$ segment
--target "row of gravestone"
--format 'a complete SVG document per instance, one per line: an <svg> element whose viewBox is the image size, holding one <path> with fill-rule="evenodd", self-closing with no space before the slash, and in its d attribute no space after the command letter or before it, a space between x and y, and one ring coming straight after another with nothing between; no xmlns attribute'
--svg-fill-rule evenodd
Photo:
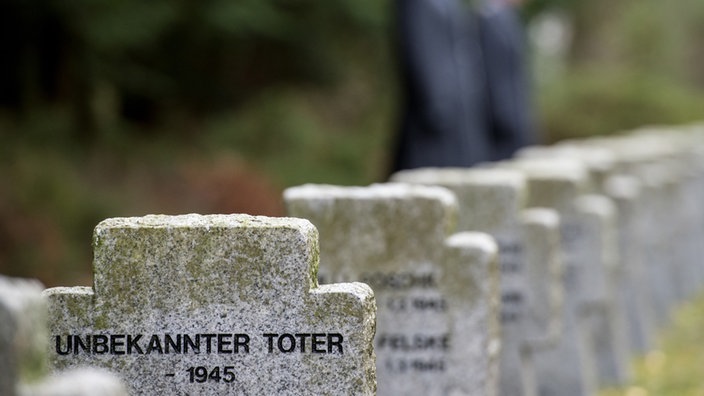
<svg viewBox="0 0 704 396"><path fill-rule="evenodd" d="M96 384L86 394L205 395L209 394L372 395L591 395L599 388L628 380L628 359L653 347L654 332L666 325L673 306L696 293L704 282L704 266L700 262L704 224L704 126L640 130L617 137L581 140L525 149L512 160L465 169L417 169L394 174L390 183L361 187L307 185L288 189L284 196L290 218L268 218L243 215L195 215L108 219L94 229L94 287L54 288L43 291L35 282L2 279L0 298L0 373L0 395L62 395L62 389ZM81 367L99 367L110 372L62 371ZM46 380L47 360L56 376Z"/></svg>

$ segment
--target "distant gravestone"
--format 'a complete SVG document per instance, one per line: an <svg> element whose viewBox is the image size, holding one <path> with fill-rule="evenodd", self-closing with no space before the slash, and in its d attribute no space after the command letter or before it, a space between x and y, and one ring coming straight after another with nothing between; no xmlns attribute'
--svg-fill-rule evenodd
<svg viewBox="0 0 704 396"><path fill-rule="evenodd" d="M523 376L523 388L525 396L538 396L539 384L550 380L550 378L538 378L537 361L541 354L548 353L557 347L562 337L564 301L563 264L560 247L560 224L559 215L553 210L541 208L533 208L522 211L522 231L524 247L525 273L528 284L523 326L525 335L520 346ZM545 281L558 276L559 281ZM540 375L546 375L545 370L541 370Z"/></svg>
<svg viewBox="0 0 704 396"><path fill-rule="evenodd" d="M654 241L650 244L655 247L653 254L659 255L660 263L652 262L658 281L654 286L660 290L667 300L665 307L669 311L660 316L663 324L667 323L670 311L680 302L692 296L699 290L700 284L696 279L701 260L701 254L690 255L700 249L692 248L692 244L701 246L701 235L699 231L701 222L701 193L696 193L698 180L701 175L701 168L697 166L697 161L692 162L692 154L696 154L696 147L702 148L701 136L692 140L690 133L698 127L674 128L650 127L635 131L629 136L632 141L644 142L644 146L649 148L648 157L643 159L634 174L652 191L651 197L654 206L659 207L655 215L658 221L651 231ZM656 306L663 305L657 302Z"/></svg>
<svg viewBox="0 0 704 396"><path fill-rule="evenodd" d="M565 288L570 291L576 299L572 309L577 309L577 331L581 336L580 351L587 395L595 386L611 386L625 382L629 375L627 328L615 290L619 280L618 235L616 224L616 208L608 198L597 194L586 195L590 180L587 166L583 161L560 158L517 160L513 165L525 171L529 180L530 200L535 205L547 205L559 211L562 221L562 235L566 269Z"/></svg>
<svg viewBox="0 0 704 396"><path fill-rule="evenodd" d="M662 159L642 169L643 177L650 180L646 182L650 188L655 190L653 196L655 204L658 209L654 216L657 220L656 226L651 225L654 243L658 250L658 255L661 259L660 263L652 263L656 270L657 287L662 290L666 302L663 306L665 310L661 316L662 323L667 324L671 318L671 314L675 307L691 294L690 276L687 266L687 251L686 242L690 236L687 224L694 214L686 210L691 206L686 195L686 179L682 168L672 159ZM701 205L701 201L697 201L695 205Z"/></svg>
<svg viewBox="0 0 704 396"><path fill-rule="evenodd" d="M47 374L46 355L46 307L41 297L42 286L38 281L23 279L0 277L0 374L0 394L12 396L18 394L19 387L39 381Z"/></svg>
<svg viewBox="0 0 704 396"><path fill-rule="evenodd" d="M588 178L586 182L585 189L591 193L596 193L600 192L604 181L612 174L617 163L617 159L613 152L605 148L598 145L590 145L584 144L584 140L563 141L557 144L548 146L541 145L535 146L528 146L521 149L516 153L517 159L547 159L551 158L562 159L566 159L579 162L588 173Z"/></svg>
<svg viewBox="0 0 704 396"><path fill-rule="evenodd" d="M366 282L374 289L379 308L376 339L378 395L497 395L496 385L499 347L499 284L495 242L487 234L461 233L450 235L456 224L456 200L448 190L436 187L382 184L368 187L345 187L308 185L287 189L284 195L289 214L310 219L321 232L321 262L320 273L326 281L359 280Z"/></svg>
<svg viewBox="0 0 704 396"><path fill-rule="evenodd" d="M704 201L704 142L704 125L695 125L686 129L683 138L683 145L688 146L688 162L693 174L692 179L689 185L691 199L695 201L694 205L695 209L690 220L691 233L688 251L690 259L690 265L693 276L696 281L695 287L698 293L704 285L704 264L701 259L704 255L704 246L701 242L704 238L704 221L700 220L704 217L704 205L700 204ZM697 142L695 145L690 142Z"/></svg>
<svg viewBox="0 0 704 396"><path fill-rule="evenodd" d="M580 243L583 248L581 258L585 268L582 285L584 291L583 312L588 324L590 347L595 353L598 383L601 388L625 383L630 376L628 346L625 312L621 308L622 300L618 299L616 293L619 289L615 283L621 279L621 274L615 275L618 259L618 231L616 225L616 208L611 200L601 195L586 195L577 199L576 206L583 237Z"/></svg>
<svg viewBox="0 0 704 396"><path fill-rule="evenodd" d="M124 384L114 375L106 370L84 367L72 370L69 370L49 376L41 383L25 389L21 394L23 396L129 396Z"/></svg>
<svg viewBox="0 0 704 396"><path fill-rule="evenodd" d="M374 354L372 344L375 316L374 296L368 286L359 283L317 286L316 269L318 262L317 231L308 221L297 219L256 217L244 215L185 215L108 219L97 225L94 234L94 287L54 288L44 292L49 301L52 366L60 368L88 365L106 368L118 374L128 385L131 394L198 395L243 394L329 395L336 394L373 395L375 390Z"/></svg>
<svg viewBox="0 0 704 396"><path fill-rule="evenodd" d="M703 197L699 190L703 170L697 162L691 152L684 151L676 160L679 176L677 204L672 203L680 210L677 211L679 227L678 232L674 237L677 251L682 263L682 272L679 278L683 285L683 299L689 299L694 297L699 293L701 285L701 278L700 274L702 251L702 234L700 230L702 221L704 217L702 210Z"/></svg>
<svg viewBox="0 0 704 396"><path fill-rule="evenodd" d="M680 263L678 250L674 247L677 243L677 222L682 204L681 199L676 195L677 181L669 168L667 159L674 155L673 137L658 140L641 132L608 139L591 139L583 143L590 146L598 146L611 151L616 161L615 174L633 177L639 182L641 192L638 200L641 207L639 218L639 236L642 240L641 245L645 278L644 289L648 290L649 298L645 303L652 307L652 323L662 327L668 323L670 310L676 302L682 282L678 278Z"/></svg>
<svg viewBox="0 0 704 396"><path fill-rule="evenodd" d="M645 247L649 281L653 298L652 302L654 309L656 322L662 329L670 323L670 314L676 302L676 287L678 287L675 276L679 266L672 254L670 242L672 241L671 235L675 234L674 225L670 218L671 208L670 203L673 197L669 190L672 186L665 168L660 164L655 163L644 165L636 170L646 192L646 200L648 221L644 224L646 232L648 243Z"/></svg>
<svg viewBox="0 0 704 396"><path fill-rule="evenodd" d="M620 219L615 204L604 190L605 181L616 171L618 160L614 153L604 147L576 142L567 142L554 146L528 148L519 153L520 157L546 160L552 158L557 160L566 159L577 162L587 171L588 177L584 192L590 194L591 198L580 199L582 224L593 223L592 231L585 233L584 243L592 243L592 248L582 249L586 254L583 261L587 264L586 279L586 284L596 281L599 286L598 302L592 301L590 310L593 329L593 337L591 341L597 360L597 375L600 386L613 386L627 381L631 374L628 358L635 353L630 337L633 333L641 331L642 319L638 315L642 312L632 305L633 299L629 297L633 284L631 280L626 278L630 273L627 266L635 264L619 254L621 246L617 241L620 237Z"/></svg>
<svg viewBox="0 0 704 396"><path fill-rule="evenodd" d="M649 300L648 287L643 287L645 278L639 275L643 272L640 253L632 248L633 244L641 243L642 236L633 224L633 216L641 217L645 214L641 210L638 215L629 214L625 212L633 212L632 204L626 201L634 201L634 196L624 201L621 194L606 190L607 181L619 173L618 168L621 158L603 142L591 144L591 140L578 140L573 141L565 141L553 146L536 146L523 149L517 154L522 158L567 158L579 161L589 172L588 193L606 196L617 206L615 221L619 242L617 250L621 251L617 259L613 259L606 269L607 291L610 301L611 316L614 335L623 341L625 348L621 354L625 357L643 351L644 334L652 332L648 328L651 322L650 316L643 307ZM605 378L612 383L619 376L607 373ZM627 186L633 183L617 183L631 191ZM607 226L606 232L610 232L612 227Z"/></svg>
<svg viewBox="0 0 704 396"><path fill-rule="evenodd" d="M622 295L621 300L625 302L625 310L629 323L629 340L632 351L643 355L654 343L655 329L650 293L644 260L645 237L643 233L644 228L641 222L645 220L641 183L634 177L621 174L614 174L605 180L604 191L613 201L617 207L619 234L619 250L624 272L623 276L624 287L619 291Z"/></svg>
<svg viewBox="0 0 704 396"><path fill-rule="evenodd" d="M563 283L565 291L562 324L562 334L556 347L534 357L538 395L568 395L581 396L594 394L597 384L594 352L590 347L590 333L589 324L582 315L585 302L589 300L594 291L588 289L585 281L588 269L584 260L584 230L577 213L576 201L584 192L587 187L588 180L586 169L576 161L533 160L529 161L514 161L502 165L524 172L528 185L528 206L545 207L556 210L560 216L560 241L564 263ZM591 285L598 290L603 290L603 284Z"/></svg>
<svg viewBox="0 0 704 396"><path fill-rule="evenodd" d="M57 373L49 377L48 362L46 353L49 340L46 319L47 310L46 302L41 296L43 286L37 281L26 279L9 278L0 276L0 395L8 396L127 396L126 390L117 378L107 373L91 369Z"/></svg>
<svg viewBox="0 0 704 396"><path fill-rule="evenodd" d="M501 278L502 306L501 310L502 340L499 395L519 395L534 394L535 389L526 389L534 386L537 379L533 378L532 356L557 341L562 304L561 269L559 258L559 242L557 213L548 209L525 210L527 195L525 179L520 172L504 169L425 168L401 171L391 176L393 181L442 186L454 192L459 202L459 230L487 232L498 241Z"/></svg>
<svg viewBox="0 0 704 396"><path fill-rule="evenodd" d="M698 142L702 140L694 140L689 134L683 138L683 143L687 148L683 155L686 177L682 203L684 228L683 233L684 250L687 270L686 276L689 288L689 298L700 292L704 278L704 266L701 260L704 255L704 246L701 242L704 238L704 205L701 204L704 200L704 154L700 151L704 147L702 143L691 145L690 141Z"/></svg>
<svg viewBox="0 0 704 396"><path fill-rule="evenodd" d="M701 136L696 131L701 131L701 125L674 128L646 127L618 137L592 138L571 143L579 148L608 150L614 159L617 175L635 178L640 186L639 206L643 208L639 214L639 233L645 279L640 279L640 291L647 290L648 296L638 295L653 312L653 322L663 326L668 323L670 311L677 302L692 295L699 289L702 277L700 259L701 233L701 193L701 176L700 157L696 152L701 149Z"/></svg>

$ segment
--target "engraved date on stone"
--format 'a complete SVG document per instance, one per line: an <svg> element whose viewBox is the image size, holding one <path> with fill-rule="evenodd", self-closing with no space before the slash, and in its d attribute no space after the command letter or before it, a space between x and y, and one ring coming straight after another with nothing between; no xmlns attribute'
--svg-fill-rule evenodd
<svg viewBox="0 0 704 396"><path fill-rule="evenodd" d="M203 366L197 366L195 367L190 367L186 370L189 376L189 382L192 383L219 382L230 383L234 382L236 378L234 370L235 370L234 366L222 366L224 367L217 366L212 368L208 368Z"/></svg>

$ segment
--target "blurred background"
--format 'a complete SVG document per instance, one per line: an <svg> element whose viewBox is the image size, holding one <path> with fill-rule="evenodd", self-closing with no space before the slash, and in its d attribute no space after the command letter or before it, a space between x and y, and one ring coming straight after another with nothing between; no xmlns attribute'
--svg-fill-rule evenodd
<svg viewBox="0 0 704 396"><path fill-rule="evenodd" d="M0 273L38 278L47 285L91 285L91 229L103 218L161 213L223 213L282 215L281 190L302 183L366 184L384 179L398 122L399 93L390 0L203 0L198 2L181 0L2 0L0 12ZM529 41L535 110L542 142L617 132L647 124L677 124L704 118L704 0L604 0L532 0L521 9Z"/></svg>

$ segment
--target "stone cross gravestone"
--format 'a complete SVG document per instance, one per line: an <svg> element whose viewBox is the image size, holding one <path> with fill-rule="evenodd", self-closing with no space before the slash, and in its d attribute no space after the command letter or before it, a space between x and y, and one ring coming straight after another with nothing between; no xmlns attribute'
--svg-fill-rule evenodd
<svg viewBox="0 0 704 396"><path fill-rule="evenodd" d="M688 133L682 136L683 152L683 158L685 162L686 176L686 184L683 203L685 218L685 244L684 249L687 262L687 277L690 284L690 293L695 294L700 292L703 284L704 266L701 259L704 255L704 244L700 241L704 240L704 208L704 171L704 158L702 136L694 140L692 134Z"/></svg>
<svg viewBox="0 0 704 396"><path fill-rule="evenodd" d="M634 177L621 174L614 174L606 179L604 185L604 191L613 201L617 208L619 235L619 244L620 256L624 271L624 287L620 290L625 306L624 310L630 324L628 328L629 334L630 350L638 354L643 354L654 345L655 328L652 309L650 290L645 270L643 253L645 241L644 228L641 223L645 218L641 183Z"/></svg>
<svg viewBox="0 0 704 396"><path fill-rule="evenodd" d="M550 380L550 378L538 378L536 367L540 355L557 348L562 337L564 301L563 264L560 246L560 224L559 215L553 210L542 208L533 208L522 211L521 231L523 236L526 279L528 283L523 327L525 331L525 335L520 346L524 396L538 396L539 384ZM546 375L545 371L540 370L540 375ZM557 274L559 282L553 281Z"/></svg>
<svg viewBox="0 0 704 396"><path fill-rule="evenodd" d="M702 173L701 165L691 150L682 149L677 159L680 176L678 212L680 219L679 235L674 236L679 243L677 247L683 262L683 272L680 278L685 286L684 299L691 299L699 293L701 286L701 277L700 273L702 252L702 235L701 231L704 215L702 211L704 208L702 196L699 190Z"/></svg>
<svg viewBox="0 0 704 396"><path fill-rule="evenodd" d="M256 217L245 215L193 215L108 219L97 225L94 234L94 287L55 288L45 291L50 310L51 362L57 368L73 367L87 364L111 370L124 379L133 394L205 395L236 394L328 395L347 394L372 395L375 391L375 371L372 341L375 321L375 300L370 287L359 283L318 286L316 280L318 257L317 230L307 221L299 219Z"/></svg>
<svg viewBox="0 0 704 396"><path fill-rule="evenodd" d="M687 250L680 248L684 236L682 225L687 222L681 219L691 216L684 211L690 206L681 193L683 185L682 169L678 169L679 155L674 132L670 131L657 131L644 129L616 139L611 139L601 143L614 152L619 160L619 171L627 175L636 177L641 184L642 189L641 200L645 209L643 215L648 218L642 221L644 240L644 259L651 299L648 303L653 306L654 322L661 327L669 323L671 310L684 293L684 288L687 284L686 277L682 278L683 254Z"/></svg>
<svg viewBox="0 0 704 396"><path fill-rule="evenodd" d="M680 206L679 199L673 196L677 182L663 160L672 154L672 147L669 141L654 141L651 137L627 135L616 138L588 140L587 144L598 145L612 151L617 161L616 172L625 175L635 177L641 185L640 204L642 208L640 222L644 264L647 288L651 297L647 303L652 307L652 322L661 327L668 323L670 310L674 304L678 283L674 277L679 266L672 248L672 236L676 234L676 226L673 220L677 218L677 207L672 207L672 202L677 202Z"/></svg>
<svg viewBox="0 0 704 396"><path fill-rule="evenodd" d="M487 234L471 233L450 234L455 229L457 210L455 198L448 190L439 187L381 184L367 187L347 187L308 185L287 189L284 194L289 215L309 218L321 233L321 273L327 281L360 280L368 283L374 290L379 307L376 339L378 395L497 395L496 385L499 347L499 284L495 242Z"/></svg>
<svg viewBox="0 0 704 396"><path fill-rule="evenodd" d="M19 393L22 396L128 396L128 392L126 386L113 374L103 369L99 369L82 367L77 369L69 370L53 374L48 377L43 381L25 389Z"/></svg>
<svg viewBox="0 0 704 396"><path fill-rule="evenodd" d="M583 192L591 194L589 198L578 197L579 216L581 228L590 227L591 231L583 232L582 244L591 244L591 247L581 249L584 253L583 262L587 264L584 274L584 284L594 291L589 308L592 331L591 348L596 352L599 386L610 386L622 383L630 377L628 358L632 353L630 337L633 327L639 324L629 321L627 295L629 282L626 278L627 272L626 263L618 253L620 247L617 242L619 231L617 210L614 203L607 197L603 187L606 179L615 171L617 160L612 152L602 147L571 142L549 147L527 149L518 154L525 158L536 160L565 159L577 162L583 166L588 175L586 187Z"/></svg>
<svg viewBox="0 0 704 396"><path fill-rule="evenodd" d="M559 243L557 214L549 209L542 209L532 212L524 211L527 195L525 179L520 172L506 169L426 168L401 171L391 176L393 181L442 186L454 192L457 197L459 206L459 221L458 230L486 232L496 239L499 247L499 262L501 270L502 306L501 310L502 344L500 363L499 394L516 396L536 393L528 388L537 381L529 376L536 371L530 366L532 359L525 354L530 350L537 352L556 340L561 314L561 268L559 260Z"/></svg>
<svg viewBox="0 0 704 396"><path fill-rule="evenodd" d="M118 379L108 373L86 368L74 371L57 373L49 377L47 354L48 336L46 317L47 313L46 301L41 297L43 286L36 280L11 278L0 276L0 395L7 396L127 396L126 389Z"/></svg>
<svg viewBox="0 0 704 396"><path fill-rule="evenodd" d="M601 191L601 187L606 179L612 174L617 163L617 159L612 151L598 145L589 145L585 144L585 140L565 140L553 145L546 146L544 145L528 146L520 149L516 154L516 159L536 159L561 158L576 161L582 164L588 173L588 177L586 190L592 193L597 193Z"/></svg>
<svg viewBox="0 0 704 396"><path fill-rule="evenodd" d="M583 231L577 217L576 199L587 189L588 177L585 168L577 162L569 161L512 161L500 165L524 172L528 185L528 206L545 207L556 210L560 216L560 241L564 265L563 282L565 292L562 325L562 334L556 347L534 357L538 394L551 396L564 395L584 396L594 394L597 386L594 353L589 347L589 332L585 327L585 322L581 314L583 303L587 299L584 281L584 261Z"/></svg>
<svg viewBox="0 0 704 396"><path fill-rule="evenodd" d="M18 388L24 385L39 381L49 372L45 361L47 337L46 326L46 306L41 298L42 285L37 281L26 279L19 279L0 277L0 394L12 396L18 394Z"/></svg>
<svg viewBox="0 0 704 396"><path fill-rule="evenodd" d="M701 255L690 256L692 251L690 244L693 236L700 236L697 230L701 221L701 196L696 190L697 179L701 176L701 169L692 159L697 147L702 148L702 136L692 139L691 132L701 127L695 125L675 128L651 127L642 128L631 133L630 137L632 141L644 141L651 149L650 163L638 172L645 179L652 177L659 180L661 197L663 204L661 210L665 211L655 232L659 241L667 244L663 260L668 260L665 265L659 265L663 269L661 277L670 276L670 284L668 293L670 297L670 309L679 302L694 295L699 289L692 263L701 264ZM701 238L696 238L696 244L701 246Z"/></svg>
<svg viewBox="0 0 704 396"><path fill-rule="evenodd" d="M580 258L586 269L583 273L582 282L584 300L582 306L584 317L588 322L587 328L590 333L589 342L596 359L597 377L601 388L625 383L630 376L626 319L622 304L623 300L617 299L615 282L620 280L622 276L615 276L618 259L618 231L616 225L616 208L611 200L601 195L585 195L578 198L576 203L579 225L582 235L580 244L583 248Z"/></svg>
<svg viewBox="0 0 704 396"><path fill-rule="evenodd" d="M629 251L619 255L619 260L613 260L606 273L608 292L611 302L612 316L616 330L626 346L624 356L633 355L639 351L636 341L630 339L638 333L642 333L644 324L648 322L647 318L643 317L644 311L637 305L643 305L648 299L642 299L642 303L637 302L638 298L644 297L644 290L648 287L643 287L642 278L637 284L629 276L637 276L639 261L631 248L622 242L617 250L625 249ZM612 196L610 192L605 190L606 183L616 172L619 160L616 155L602 144L588 144L589 140L565 141L553 146L534 146L523 149L517 154L522 158L567 158L579 161L585 166L589 174L589 183L588 192L592 194L601 194L612 200L614 204L618 205L616 226L618 230L619 240L635 242L633 230L624 224L629 221L626 215L621 213L621 209L628 210L616 202L619 198Z"/></svg>
<svg viewBox="0 0 704 396"><path fill-rule="evenodd" d="M607 386L623 383L629 375L626 327L614 294L613 274L617 273L618 253L615 205L602 195L585 195L588 179L587 169L581 161L554 158L516 161L514 165L525 171L530 181L531 199L536 205L548 205L558 210L563 220L562 235L567 273L565 290L570 290L576 298L573 308L577 310L577 330L582 336L581 354L585 370L584 377L594 381L589 386Z"/></svg>
<svg viewBox="0 0 704 396"><path fill-rule="evenodd" d="M658 188L660 206L658 227L653 230L658 242L662 244L661 253L663 253L659 266L660 280L667 279L669 284L664 285L667 302L666 306L667 312L663 315L664 323L670 320L671 313L677 305L693 294L693 286L689 283L692 277L688 270L687 241L691 235L688 221L696 215L696 206L701 206L701 201L697 200L692 203L687 195L687 175L686 170L678 157L677 153L668 157L660 158L657 162L645 167L642 171L645 177L655 177L652 181Z"/></svg>
<svg viewBox="0 0 704 396"><path fill-rule="evenodd" d="M704 205L700 204L704 201L704 124L690 126L683 131L683 145L687 147L688 151L688 158L689 166L693 173L693 177L689 187L692 199L697 202L696 206L690 226L692 227L691 231L689 251L690 261L693 273L693 278L696 279L696 289L699 292L704 284L704 264L701 259L704 255L704 246L701 242L704 238Z"/></svg>
<svg viewBox="0 0 704 396"><path fill-rule="evenodd" d="M672 202L677 200L672 191L673 182L664 164L654 163L638 165L634 172L642 183L645 194L646 215L648 220L643 222L645 229L647 242L645 246L646 266L649 277L649 284L652 296L651 304L653 305L655 322L662 329L670 323L670 314L676 302L676 291L679 286L676 280L677 270L679 266L671 247L672 237L675 233L675 226L672 215L673 211Z"/></svg>

